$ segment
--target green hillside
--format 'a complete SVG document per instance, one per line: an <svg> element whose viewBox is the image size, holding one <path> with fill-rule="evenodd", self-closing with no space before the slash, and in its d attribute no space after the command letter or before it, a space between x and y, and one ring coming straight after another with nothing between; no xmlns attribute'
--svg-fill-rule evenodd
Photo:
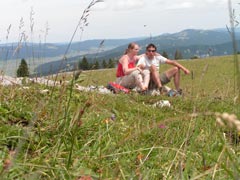
<svg viewBox="0 0 240 180"><path fill-rule="evenodd" d="M1 161L0 165L1 179L110 179L142 179L146 180L173 179L240 179L240 140L239 136L240 128L240 101L237 97L239 90L235 81L236 75L234 60L232 56L227 56L193 60L187 60L179 62L192 71L191 75L181 75L181 86L184 93L182 97L152 96L138 94L133 92L129 94L100 94L96 92L81 92L75 89L76 83L83 86L94 85L105 85L110 81L115 81L115 69L82 72L77 82L67 74L60 74L57 80L69 80L70 84L64 83L59 87L50 87L32 83L26 84L22 87L16 85L12 86L0 86L0 124L0 149ZM172 107L153 107L152 105L161 100L168 100ZM161 70L166 69L170 66L164 65ZM42 90L50 90L44 94Z"/></svg>

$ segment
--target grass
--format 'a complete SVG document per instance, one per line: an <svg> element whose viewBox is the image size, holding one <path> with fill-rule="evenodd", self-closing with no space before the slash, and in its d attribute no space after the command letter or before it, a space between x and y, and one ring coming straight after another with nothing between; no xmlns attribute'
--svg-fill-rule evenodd
<svg viewBox="0 0 240 180"><path fill-rule="evenodd" d="M82 178L103 179L239 179L240 174L239 153L239 135L235 128L227 126L221 127L216 122L216 113L222 113L226 112L236 115L239 120L240 115L238 102L234 101L236 95L234 90L233 57L226 56L180 62L193 72L191 76L182 75L181 87L184 91L184 97L144 96L133 93L128 95L122 94L99 94L95 92L80 92L74 89L72 84L51 88L50 94L42 94L40 90L49 88L45 86L34 84L28 84L29 89L23 89L18 86L0 87L0 133L0 153L1 161L0 165L1 177L5 179L78 179ZM105 85L110 81L115 81L115 69L83 72L80 77L84 81L79 85ZM171 108L155 108L150 105L162 99L170 100ZM71 80L71 76L63 76L59 75L58 79ZM170 67L163 65L162 70Z"/></svg>

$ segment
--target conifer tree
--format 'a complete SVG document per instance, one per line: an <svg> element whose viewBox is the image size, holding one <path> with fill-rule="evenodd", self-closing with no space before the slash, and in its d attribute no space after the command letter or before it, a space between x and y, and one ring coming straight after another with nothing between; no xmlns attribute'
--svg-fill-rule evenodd
<svg viewBox="0 0 240 180"><path fill-rule="evenodd" d="M106 64L105 58L102 62L102 66L104 69L108 67L107 62Z"/></svg>
<svg viewBox="0 0 240 180"><path fill-rule="evenodd" d="M89 64L86 57L84 56L82 60L79 64L79 69L88 70L89 68Z"/></svg>
<svg viewBox="0 0 240 180"><path fill-rule="evenodd" d="M115 66L115 65L114 61L110 58L108 62L108 68L114 68Z"/></svg>
<svg viewBox="0 0 240 180"><path fill-rule="evenodd" d="M175 54L174 58L175 56L175 60L183 59L181 52L178 50L176 50Z"/></svg>
<svg viewBox="0 0 240 180"><path fill-rule="evenodd" d="M162 56L168 59L169 58L167 52L165 51L164 50Z"/></svg>
<svg viewBox="0 0 240 180"><path fill-rule="evenodd" d="M93 66L95 70L96 69L99 69L99 62L96 60Z"/></svg>
<svg viewBox="0 0 240 180"><path fill-rule="evenodd" d="M21 59L21 62L17 70L17 77L28 77L29 75L29 71L28 66L25 60L26 59Z"/></svg>

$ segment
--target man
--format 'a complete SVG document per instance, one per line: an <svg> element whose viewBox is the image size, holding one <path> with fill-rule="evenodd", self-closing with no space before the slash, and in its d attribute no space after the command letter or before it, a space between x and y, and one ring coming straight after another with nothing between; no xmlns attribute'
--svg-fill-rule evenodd
<svg viewBox="0 0 240 180"><path fill-rule="evenodd" d="M173 76L175 88L178 93L181 94L180 83L180 70L181 70L186 74L190 74L190 71L186 68L177 62L166 58L157 53L156 54L157 48L154 44L149 44L146 48L145 56L144 54L139 60L137 64L137 66L145 70L149 70L151 79L150 84L149 83L149 78L144 78L144 84L149 84L149 89L158 88L161 93L162 89L162 86L170 82L170 81ZM174 66L176 66L164 72L159 75L159 72L160 64L163 63L169 64Z"/></svg>

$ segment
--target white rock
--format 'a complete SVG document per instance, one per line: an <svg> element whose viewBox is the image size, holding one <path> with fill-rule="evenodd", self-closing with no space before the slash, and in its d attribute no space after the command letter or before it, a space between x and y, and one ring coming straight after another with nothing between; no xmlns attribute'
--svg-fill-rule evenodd
<svg viewBox="0 0 240 180"><path fill-rule="evenodd" d="M154 107L162 107L160 108L165 107L171 107L171 105L169 101L167 100L161 100L157 102L152 105Z"/></svg>

